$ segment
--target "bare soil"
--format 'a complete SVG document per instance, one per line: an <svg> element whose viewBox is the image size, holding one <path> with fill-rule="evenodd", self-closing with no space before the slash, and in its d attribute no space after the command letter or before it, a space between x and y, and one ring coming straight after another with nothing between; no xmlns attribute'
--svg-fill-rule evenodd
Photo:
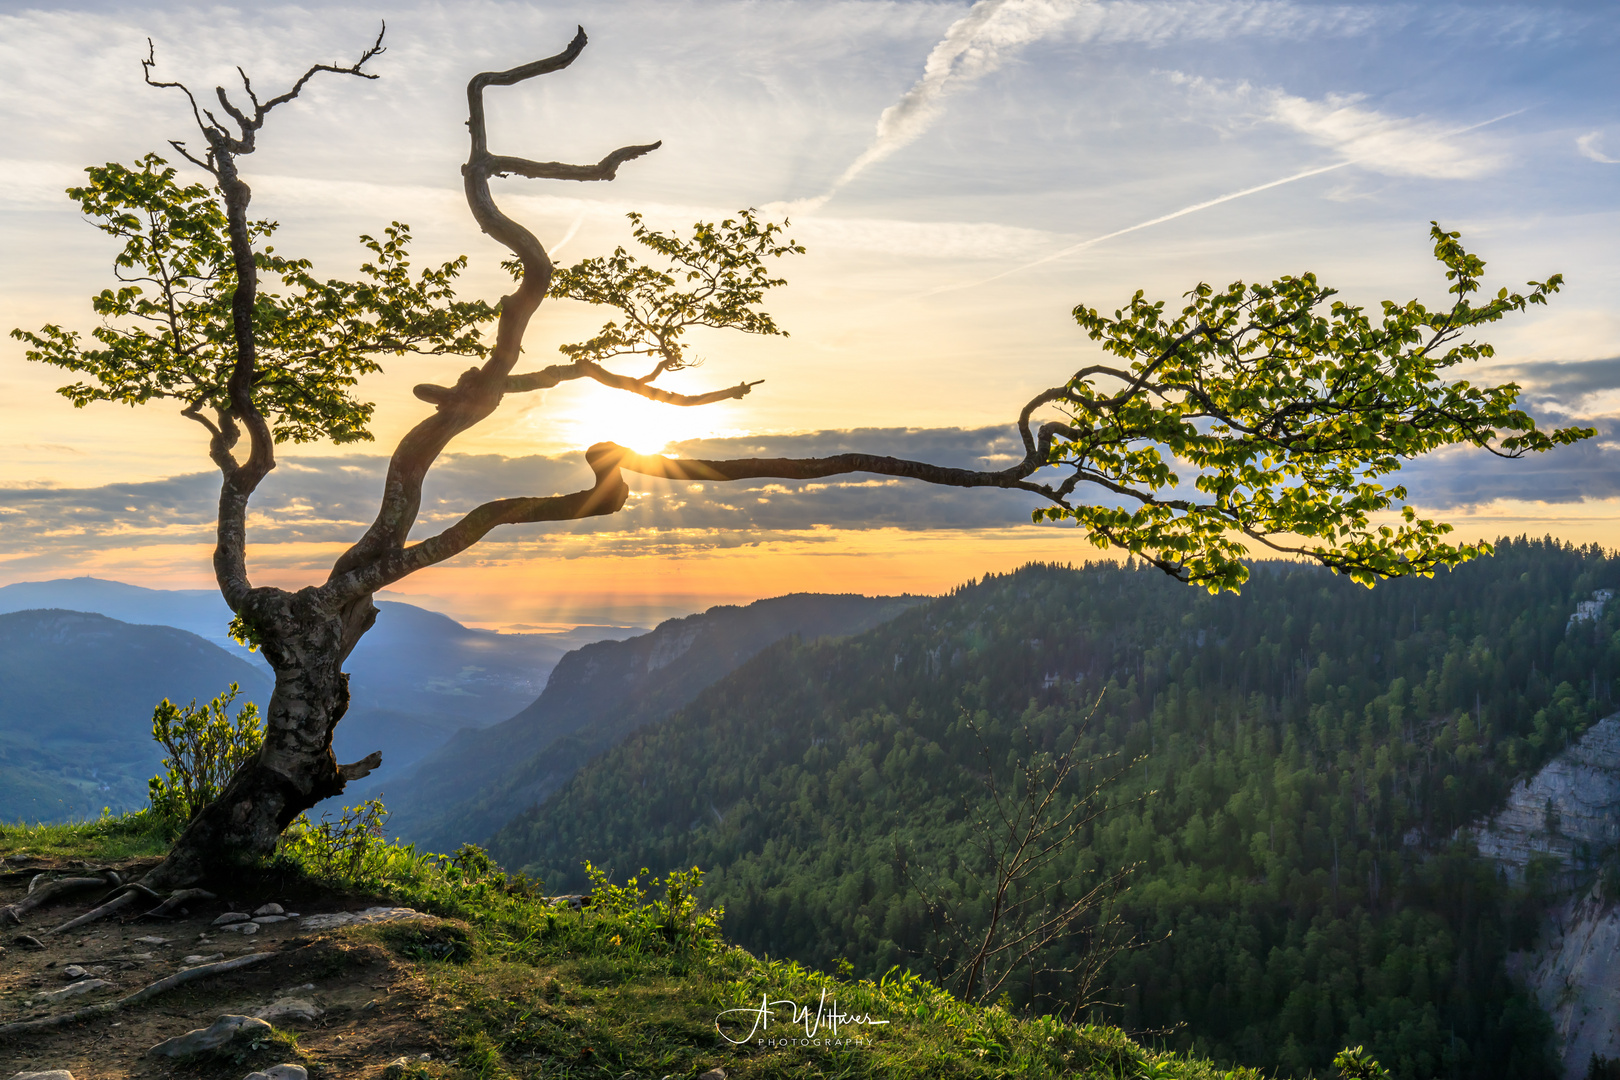
<svg viewBox="0 0 1620 1080"><path fill-rule="evenodd" d="M210 1080L239 1080L249 1072L283 1062L302 1062L313 1078L374 1078L398 1057L441 1059L443 1051L427 1012L432 995L419 970L373 927L347 927L317 932L300 931L300 920L265 925L252 937L220 930L212 921L226 911L250 912L271 901L302 915L363 909L379 901L346 896L274 895L274 881L245 885L239 894L191 905L179 918L155 920L113 918L48 938L44 932L89 910L99 896L94 892L65 897L0 928L0 1025L63 1013L123 997L200 961L267 952L274 958L243 969L199 979L112 1014L61 1027L0 1038L0 1080L20 1071L68 1069L76 1080L166 1080L174 1076ZM297 1039L184 1063L147 1056L155 1044L212 1023L223 1014L251 1015L282 996L308 999L325 1011L319 1020L274 1022ZM35 873L83 869L83 862L50 859L12 860L0 872L0 908L23 898ZM36 994L69 986L71 964L112 985L48 1005L30 1004ZM127 879L138 876L156 860L136 860L112 864ZM23 934L38 937L43 949L18 941Z"/></svg>

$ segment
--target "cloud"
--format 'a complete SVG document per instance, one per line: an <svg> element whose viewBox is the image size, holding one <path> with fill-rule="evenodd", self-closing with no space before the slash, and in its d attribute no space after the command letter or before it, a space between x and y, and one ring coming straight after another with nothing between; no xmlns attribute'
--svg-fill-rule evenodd
<svg viewBox="0 0 1620 1080"><path fill-rule="evenodd" d="M1544 414L1538 418L1545 424L1581 423L1598 428L1596 438L1516 460L1506 460L1476 449L1454 450L1412 462L1388 482L1405 484L1412 504L1443 511L1509 501L1549 504L1566 504L1620 497L1620 424L1610 420L1580 421Z"/></svg>
<svg viewBox="0 0 1620 1080"><path fill-rule="evenodd" d="M1441 179L1473 179L1495 171L1505 162L1502 154L1480 140L1461 137L1505 117L1460 126L1422 118L1392 116L1364 106L1365 94L1329 94L1318 100L1290 94L1277 87L1257 88L1246 82L1230 83L1171 71L1170 80L1232 115L1238 123L1256 122L1280 125L1335 153L1341 162L1386 175Z"/></svg>
<svg viewBox="0 0 1620 1080"><path fill-rule="evenodd" d="M1458 130L1435 122L1390 116L1358 105L1365 95L1330 95L1320 102L1275 91L1268 91L1269 119L1298 131L1311 141L1331 149L1365 169L1393 176L1411 176L1434 179L1471 179L1493 172L1502 162L1501 155L1457 139Z"/></svg>
<svg viewBox="0 0 1620 1080"><path fill-rule="evenodd" d="M823 195L788 204L792 212L807 213L825 204L833 195L871 166L918 139L943 113L945 97L993 73L1022 48L1042 37L1072 16L1081 5L1075 0L977 0L965 15L953 22L926 58L922 77L880 114L871 143L834 181Z"/></svg>
<svg viewBox="0 0 1620 1080"><path fill-rule="evenodd" d="M725 485L676 483L630 476L634 496L621 514L580 522L499 529L485 543L532 543L538 535L593 537L603 546L649 531L681 535L683 546L710 547L757 543L774 535L820 529L976 529L1028 523L1035 497L1019 492L967 491L859 475L814 482L759 481ZM111 484L87 488L28 486L0 488L0 555L23 556L46 547L55 553L212 542L218 475L200 472L148 483ZM371 521L386 470L386 457L372 455L285 460L265 481L250 510L249 536L255 546L350 543ZM691 441L670 448L685 457L821 456L854 450L924 459L948 466L1001 468L1023 456L1019 444L1007 429L910 429L889 428ZM580 490L593 482L582 455L559 456L446 455L429 475L413 540L436 533L482 502L498 498Z"/></svg>
<svg viewBox="0 0 1620 1080"><path fill-rule="evenodd" d="M816 481L763 480L730 484L672 482L631 475L632 498L621 514L585 521L498 529L484 542L492 558L519 550L561 556L695 552L777 542L828 543L841 531L884 529L967 532L1025 526L1039 499L1024 492L946 488L883 477L856 474ZM211 543L218 482L214 473L195 473L154 482L82 488L0 487L0 555L12 566L47 551L57 560L108 550ZM1564 504L1620 495L1620 420L1598 420L1599 439L1510 462L1474 450L1454 451L1415 461L1386 482L1406 484L1416 505L1449 510L1503 500ZM259 562L307 561L310 545L341 545L357 538L372 518L388 459L377 456L289 459L270 475L253 505L249 532ZM817 457L858 450L975 469L1003 468L1022 457L1021 446L1009 428L875 428L692 440L668 448L683 457ZM428 477L414 540L439 532L484 500L576 490L592 483L581 455L510 457L448 454ZM1569 396L1601 392L1620 382L1620 359L1583 364L1525 365L1513 370L1527 381Z"/></svg>
<svg viewBox="0 0 1620 1080"><path fill-rule="evenodd" d="M1601 151L1602 135L1601 131L1594 131L1578 137L1575 141L1578 151L1584 156L1596 162L1607 164L1620 164L1620 159L1609 157Z"/></svg>
<svg viewBox="0 0 1620 1080"><path fill-rule="evenodd" d="M1583 361L1535 361L1491 368L1492 377L1502 376L1523 386L1525 399L1548 404L1560 412L1589 417L1620 416L1620 357Z"/></svg>

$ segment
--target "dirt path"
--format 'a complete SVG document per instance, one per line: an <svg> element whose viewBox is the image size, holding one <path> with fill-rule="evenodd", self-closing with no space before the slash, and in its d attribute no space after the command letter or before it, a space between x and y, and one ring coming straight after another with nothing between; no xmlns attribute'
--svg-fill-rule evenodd
<svg viewBox="0 0 1620 1080"><path fill-rule="evenodd" d="M387 1064L400 1057L440 1059L443 1050L425 1013L429 993L418 971L384 942L385 935L361 925L318 929L304 924L310 916L363 909L368 904L347 898L259 895L227 897L191 905L181 917L158 921L106 920L50 938L44 932L88 910L99 893L91 890L25 914L21 925L0 925L0 1025L60 1014L120 998L184 969L252 954L268 954L268 959L244 968L196 980L108 1015L47 1030L0 1036L0 1080L18 1071L68 1069L76 1080L165 1080L178 1075L207 1080L239 1080L252 1069L302 1059L312 1078L380 1078ZM146 1055L153 1045L213 1023L222 1014L254 1015L281 999L308 1002L319 1016L271 1018L277 1028L297 1034L297 1051L281 1043L185 1066ZM0 909L22 898L33 875L44 871L68 877L85 864L44 859L6 862L0 873ZM253 912L272 902L303 917L263 924L250 936L212 925L225 912ZM50 1000L40 996L94 980L108 984ZM140 875L145 863L113 864L126 877ZM427 932L438 920L409 921ZM24 934L40 940L43 948L21 940Z"/></svg>

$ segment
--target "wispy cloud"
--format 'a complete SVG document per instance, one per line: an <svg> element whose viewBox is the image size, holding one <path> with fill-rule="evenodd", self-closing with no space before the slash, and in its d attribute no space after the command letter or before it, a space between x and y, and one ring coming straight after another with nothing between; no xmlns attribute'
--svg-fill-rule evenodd
<svg viewBox="0 0 1620 1080"><path fill-rule="evenodd" d="M1393 117L1359 105L1365 95L1330 95L1319 102L1273 90L1267 93L1269 119L1295 130L1315 144L1329 148L1362 168L1388 175L1443 179L1474 179L1496 170L1504 156L1489 149L1461 141L1456 126L1411 118Z"/></svg>
<svg viewBox="0 0 1620 1080"><path fill-rule="evenodd" d="M805 213L819 208L868 168L919 138L942 114L946 97L994 72L1022 48L1041 38L1072 16L1085 0L977 0L965 15L953 23L927 56L922 77L879 117L872 141L822 195L788 204L791 211Z"/></svg>
<svg viewBox="0 0 1620 1080"><path fill-rule="evenodd" d="M1599 131L1594 131L1579 137L1575 140L1578 151L1584 156L1594 161L1605 164L1620 164L1620 159L1607 156L1602 150L1603 134Z"/></svg>
<svg viewBox="0 0 1620 1080"><path fill-rule="evenodd" d="M1318 100L1295 95L1275 87L1257 88L1246 82L1230 83L1172 72L1169 79L1227 114L1222 125L1241 126L1262 123L1278 125L1303 136L1308 142L1332 151L1344 163L1386 175L1438 179L1474 179L1494 171L1504 163L1505 156L1493 146L1464 136L1516 112L1466 126L1418 117L1395 116L1365 106L1366 94L1329 94Z"/></svg>

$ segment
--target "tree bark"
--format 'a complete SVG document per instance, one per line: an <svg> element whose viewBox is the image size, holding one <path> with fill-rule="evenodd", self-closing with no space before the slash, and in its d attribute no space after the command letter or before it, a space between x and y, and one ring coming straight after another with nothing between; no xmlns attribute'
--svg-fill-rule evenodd
<svg viewBox="0 0 1620 1080"><path fill-rule="evenodd" d="M349 704L348 676L341 670L343 661L376 614L368 595L360 604L336 605L312 587L293 594L271 589L253 590L244 616L259 637L263 653L275 673L275 685L266 714L265 741L259 753L233 776L222 796L206 806L183 832L167 859L149 874L144 882L155 889L189 886L225 868L251 864L273 853L283 830L300 814L322 800L342 792L347 781L365 776L381 757L341 767L332 752L332 735Z"/></svg>

